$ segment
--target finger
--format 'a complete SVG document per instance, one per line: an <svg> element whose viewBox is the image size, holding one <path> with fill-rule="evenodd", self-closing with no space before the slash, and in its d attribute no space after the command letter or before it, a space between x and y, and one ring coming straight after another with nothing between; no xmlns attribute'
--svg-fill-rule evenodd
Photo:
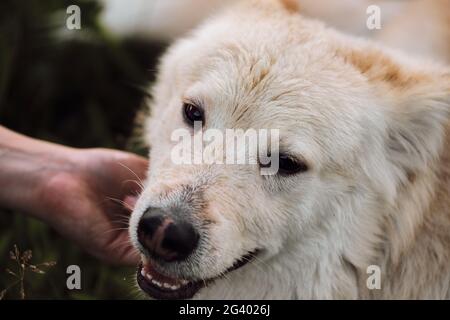
<svg viewBox="0 0 450 320"><path fill-rule="evenodd" d="M135 247L131 243L127 232L123 232L114 240L106 251L112 253L106 258L111 264L122 265L135 266L139 263L140 259L139 253Z"/></svg>
<svg viewBox="0 0 450 320"><path fill-rule="evenodd" d="M118 178L123 181L126 189L122 191L126 194L128 193L133 194L140 193L143 189L147 171L148 169L148 161L143 158L135 156L131 156L133 157L127 159L127 161L123 161L118 163L121 167L119 176Z"/></svg>
<svg viewBox="0 0 450 320"><path fill-rule="evenodd" d="M127 266L136 266L140 261L140 257L137 251L134 248L126 252L122 259L122 263Z"/></svg>
<svg viewBox="0 0 450 320"><path fill-rule="evenodd" d="M131 211L135 209L134 208L138 198L137 196L127 195L124 199L124 206Z"/></svg>
<svg viewBox="0 0 450 320"><path fill-rule="evenodd" d="M139 178L144 179L146 176L149 164L148 160L145 158L131 153L125 152L120 152L121 156L117 158L119 164L120 164L124 167L129 169L125 171L124 172L125 175L130 175L128 174L132 173L138 176Z"/></svg>

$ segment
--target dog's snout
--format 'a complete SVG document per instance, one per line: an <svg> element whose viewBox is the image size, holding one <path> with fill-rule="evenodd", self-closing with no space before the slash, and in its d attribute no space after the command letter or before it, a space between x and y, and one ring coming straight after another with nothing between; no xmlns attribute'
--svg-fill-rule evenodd
<svg viewBox="0 0 450 320"><path fill-rule="evenodd" d="M138 227L138 239L140 243L148 252L152 256L168 262L185 260L196 248L199 240L199 235L190 223L183 221L177 221L170 217L161 208L148 208L140 220Z"/></svg>

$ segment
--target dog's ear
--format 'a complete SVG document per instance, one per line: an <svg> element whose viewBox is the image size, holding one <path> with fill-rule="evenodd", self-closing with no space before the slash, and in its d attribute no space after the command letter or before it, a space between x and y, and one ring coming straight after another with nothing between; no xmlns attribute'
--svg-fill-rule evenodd
<svg viewBox="0 0 450 320"><path fill-rule="evenodd" d="M300 8L299 4L299 0L278 0L283 6L284 8L290 12L299 12Z"/></svg>
<svg viewBox="0 0 450 320"><path fill-rule="evenodd" d="M292 13L299 12L300 10L299 0L250 0L246 3L250 4L253 9L258 7L261 8L266 9L270 12L273 12L274 10L281 9L285 10L288 12Z"/></svg>
<svg viewBox="0 0 450 320"><path fill-rule="evenodd" d="M417 171L425 170L431 161L438 158L444 142L449 121L450 109L450 76L434 81L430 80L430 83L417 83L415 88L411 88L409 92L406 90L403 97L399 97L399 101L392 101L394 105L386 110L387 128L386 146L388 159L405 173L409 176ZM447 84L447 88L440 87L445 81Z"/></svg>
<svg viewBox="0 0 450 320"><path fill-rule="evenodd" d="M399 169L408 175L414 174L416 171L425 169L430 162L438 157L445 140L446 130L449 126L450 112L450 70L428 65L424 62L403 61L402 58L385 53L381 48L365 48L346 52L345 59L357 68L363 76L365 76L379 99L385 115L387 132L385 142L388 159Z"/></svg>

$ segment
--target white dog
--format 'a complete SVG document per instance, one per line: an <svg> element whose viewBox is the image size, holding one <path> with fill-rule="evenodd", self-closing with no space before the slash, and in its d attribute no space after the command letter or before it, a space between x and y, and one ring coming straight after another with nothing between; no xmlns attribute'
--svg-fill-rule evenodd
<svg viewBox="0 0 450 320"><path fill-rule="evenodd" d="M301 16L292 1L270 0L247 0L209 20L191 34L175 43L163 58L158 79L154 89L147 138L151 145L150 164L148 179L130 220L130 238L142 254L143 262L137 276L140 287L153 298L263 299L360 298L450 298L450 70L441 66L415 59L371 42L347 36ZM174 164L171 157L175 142L170 138L176 129L184 128L197 135L192 126L194 121L202 121L203 129L250 128L274 128L280 131L279 171L276 175L262 176L258 165ZM368 286L369 270L379 270L379 286Z"/></svg>

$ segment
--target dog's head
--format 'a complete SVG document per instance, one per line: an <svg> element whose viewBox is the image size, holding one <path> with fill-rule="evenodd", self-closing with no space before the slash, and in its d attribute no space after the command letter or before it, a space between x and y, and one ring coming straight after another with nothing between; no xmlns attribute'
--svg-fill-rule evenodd
<svg viewBox="0 0 450 320"><path fill-rule="evenodd" d="M188 37L177 42L168 52L162 61L151 107L152 116L148 124L148 140L151 145L150 166L148 180L131 218L130 233L134 244L142 253L143 265L138 274L138 282L145 291L155 298L189 298L218 277L228 277L253 268L255 274L286 252L313 234L324 238L331 232L340 234L338 242L331 244L338 250L357 246L370 239L378 220L372 213L385 205L394 203L399 187L437 157L442 144L443 129L448 110L449 76L430 67L420 68L366 42L350 39L325 28L320 23L304 19L285 1L266 0L262 1L248 1L209 21ZM181 127L194 137L209 129L279 129L278 172L272 175L262 175L259 162L240 165L211 163L180 164L173 161L176 144L172 134ZM202 121L202 128L193 128L194 121ZM214 153L219 145L202 151Z"/></svg>

